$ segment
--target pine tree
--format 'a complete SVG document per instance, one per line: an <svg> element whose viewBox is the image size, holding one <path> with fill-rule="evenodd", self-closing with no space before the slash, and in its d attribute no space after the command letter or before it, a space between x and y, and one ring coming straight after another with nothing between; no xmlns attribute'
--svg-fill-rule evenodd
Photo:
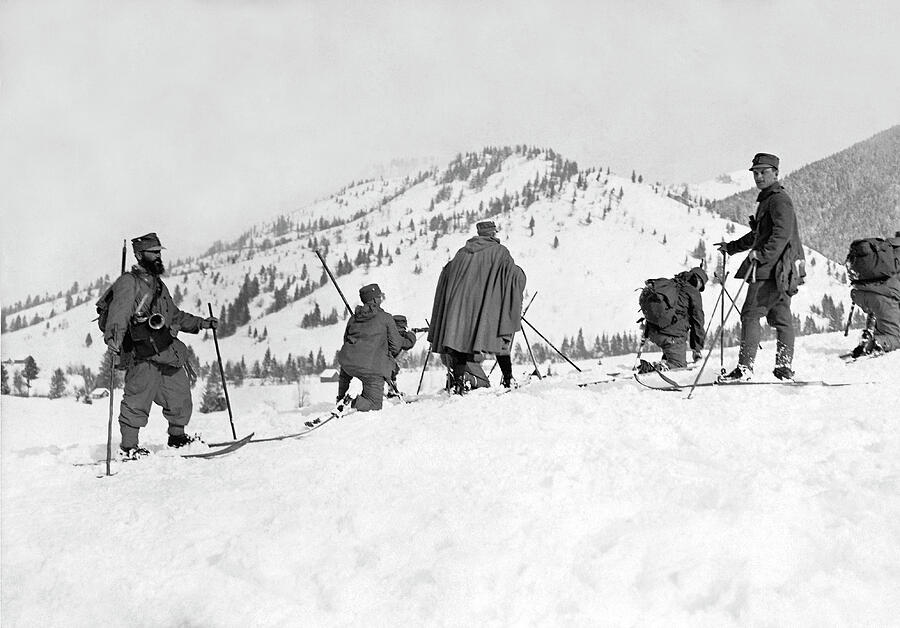
<svg viewBox="0 0 900 628"><path fill-rule="evenodd" d="M30 355L26 357L23 372L23 376L29 393L25 396L30 396L31 382L36 379L41 369L37 365L33 357Z"/></svg>
<svg viewBox="0 0 900 628"><path fill-rule="evenodd" d="M8 374L5 365L0 365L2 368L2 375L0 375L0 394L6 395L10 395L10 390L8 382Z"/></svg>
<svg viewBox="0 0 900 628"><path fill-rule="evenodd" d="M220 411L227 407L225 402L221 380L217 368L210 368L199 411L205 413Z"/></svg>
<svg viewBox="0 0 900 628"><path fill-rule="evenodd" d="M93 341L91 334L88 332L85 338L85 347L89 348L92 345Z"/></svg>
<svg viewBox="0 0 900 628"><path fill-rule="evenodd" d="M62 397L65 393L67 381L65 374L61 368L56 368L53 373L51 380L48 396L51 399L56 399Z"/></svg>

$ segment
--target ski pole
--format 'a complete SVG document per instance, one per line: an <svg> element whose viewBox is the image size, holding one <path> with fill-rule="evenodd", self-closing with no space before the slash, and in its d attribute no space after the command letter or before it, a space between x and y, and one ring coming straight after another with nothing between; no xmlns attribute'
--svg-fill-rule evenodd
<svg viewBox="0 0 900 628"><path fill-rule="evenodd" d="M534 357L531 346L529 342L525 333L524 329L522 329L522 334L526 344L530 356L533 364L535 368L535 372L537 373L539 379L543 379L538 366Z"/></svg>
<svg viewBox="0 0 900 628"><path fill-rule="evenodd" d="M113 396L115 381L115 360L116 354L109 349L110 360L109 369L110 367L109 388L109 418L108 423L107 446L106 471L107 476L111 475L110 467L111 459L112 428L114 407L114 401Z"/></svg>
<svg viewBox="0 0 900 628"><path fill-rule="evenodd" d="M534 300L536 296L537 292L535 292L527 305L523 311L521 316L524 316L527 312ZM488 375L489 377L493 373L498 363L495 359L495 362L492 367ZM513 344L514 333L513 333L510 339L510 348Z"/></svg>
<svg viewBox="0 0 900 628"><path fill-rule="evenodd" d="M422 370L416 391L416 395L420 394L421 387L423 380L432 351L432 348L429 342L429 347L427 352L425 358ZM430 328L430 322L426 319L426 325Z"/></svg>
<svg viewBox="0 0 900 628"><path fill-rule="evenodd" d="M723 264L722 268L723 272L722 283L722 292L720 295L721 302L720 319L720 332L719 336L720 354L720 374L724 374L724 323L725 313L724 306L725 284L728 274L726 270L727 262L727 252L722 250Z"/></svg>
<svg viewBox="0 0 900 628"><path fill-rule="evenodd" d="M687 398L690 399L705 368L714 347L714 346L709 349L703 362L692 385ZM736 300L743 290L744 286L750 284L750 278L755 276L756 263L755 259L751 264L750 272L744 277L735 297ZM733 300L732 305L722 319L721 325L717 335L721 334L724 328L724 324L730 316L735 307L735 303Z"/></svg>
<svg viewBox="0 0 900 628"><path fill-rule="evenodd" d="M642 333L641 340L636 356L635 362L633 366L632 371L636 371L638 369L642 352L648 338L647 333L646 322L645 320L642 326Z"/></svg>
<svg viewBox="0 0 900 628"><path fill-rule="evenodd" d="M110 467L112 451L112 426L114 407L114 402L113 398L115 382L115 360L116 354L110 351L110 364L109 397L110 397L109 410L107 444L106 473L107 477L111 475ZM121 276L125 273L127 250L127 240L123 238L123 243L121 255Z"/></svg>
<svg viewBox="0 0 900 628"><path fill-rule="evenodd" d="M582 372L580 368L576 365L566 356L558 349L539 331L528 321L523 317L520 319L524 322L541 338L562 357L579 372Z"/></svg>
<svg viewBox="0 0 900 628"><path fill-rule="evenodd" d="M851 324L854 311L856 304L852 302L848 317L847 322L844 329L844 336L847 337L848 335Z"/></svg>
<svg viewBox="0 0 900 628"><path fill-rule="evenodd" d="M315 252L328 276L339 294L345 305L348 312L352 317L353 311L336 281L336 280L325 260L317 248Z"/></svg>
<svg viewBox="0 0 900 628"><path fill-rule="evenodd" d="M220 352L217 336L216 328L212 326L212 331L216 350L218 365L222 382L224 394L226 402L233 439L237 440L230 401L227 389L227 385ZM213 312L211 303L208 303L208 309L210 317L213 317Z"/></svg>

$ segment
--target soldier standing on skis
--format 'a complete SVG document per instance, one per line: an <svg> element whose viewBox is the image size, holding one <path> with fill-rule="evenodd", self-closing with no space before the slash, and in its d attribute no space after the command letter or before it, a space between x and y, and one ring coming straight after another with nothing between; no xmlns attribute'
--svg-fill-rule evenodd
<svg viewBox="0 0 900 628"><path fill-rule="evenodd" d="M187 367L187 347L177 337L179 331L196 334L200 329L217 328L216 317L203 318L181 311L175 304L161 277L166 272L161 255L162 246L155 232L131 240L137 264L119 278L98 303L98 311L108 306L104 328L104 340L111 351L121 355L120 364L126 364L124 396L120 406L119 422L121 434L120 450L126 458L135 458L148 454L148 450L139 446L139 429L147 425L150 408L153 401L161 406L163 415L168 422L168 446L180 448L193 440L184 433L193 411Z"/></svg>
<svg viewBox="0 0 900 628"><path fill-rule="evenodd" d="M645 321L645 337L661 348L664 356L661 361L654 364L641 360L639 372L645 372L656 369L665 370L687 367L686 351L689 344L694 362L698 360L705 343L705 328L703 306L701 294L709 277L701 266L680 273L671 280L676 295L670 318L664 321L654 319L650 311L644 311Z"/></svg>
<svg viewBox="0 0 900 628"><path fill-rule="evenodd" d="M385 379L389 382L396 365L395 358L401 351L402 339L393 317L381 308L384 295L377 284L369 284L360 289L359 294L362 305L356 307L354 314L348 320L344 335L344 342L337 356L340 367L337 401L341 400L348 391L352 377L362 381L362 392L352 404L358 411L382 410Z"/></svg>
<svg viewBox="0 0 900 628"><path fill-rule="evenodd" d="M453 393L462 394L466 391L464 374L468 363L479 353L496 355L502 374L502 385L509 388L514 382L510 355L512 334L521 328L522 299L526 281L525 273L515 263L508 249L502 245L496 235L498 229L493 221L483 221L476 224L477 235L471 238L443 268L436 289L428 337L432 351L448 355L452 363Z"/></svg>
<svg viewBox="0 0 900 628"><path fill-rule="evenodd" d="M796 216L792 201L778 179L779 158L773 154L759 153L754 156L751 168L759 193L757 197L758 206L755 216L750 219L751 231L735 241L717 243L719 251L731 255L748 250L751 251L735 275L747 281L747 294L741 310L741 338L738 364L734 370L718 379L725 383L751 379L761 333L759 319L765 316L769 325L776 329L777 347L774 374L778 379L787 380L794 378L792 367L795 333L790 305L792 297L804 281L805 271L805 258L799 234Z"/></svg>

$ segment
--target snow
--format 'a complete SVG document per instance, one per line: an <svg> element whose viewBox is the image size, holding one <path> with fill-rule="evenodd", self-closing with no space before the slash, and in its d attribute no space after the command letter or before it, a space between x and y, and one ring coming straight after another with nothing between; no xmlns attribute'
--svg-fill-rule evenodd
<svg viewBox="0 0 900 628"><path fill-rule="evenodd" d="M249 445L229 456L212 460L184 460L165 451L165 422L155 408L141 441L158 455L138 462L114 465L115 476L98 478L105 466L72 466L105 457L108 404L2 396L2 618L4 626L191 625L198 626L377 625L632 625L749 626L897 625L900 609L900 441L895 383L900 353L845 366L836 356L849 342L840 334L799 337L795 365L801 378L865 382L843 387L752 386L696 389L693 394L650 391L628 380L581 388L575 385L632 364L634 356L583 364L580 375L564 364L553 365L556 375L501 396L487 389L459 399L440 393L441 371L428 372L421 401L408 405L387 405L381 413L351 413L302 439ZM273 435L298 430L307 417L327 410L337 384L305 383L312 406L296 408L301 386L245 386L231 390L237 434ZM195 414L189 428L214 441L231 437L227 413ZM759 355L759 378L767 379L775 348L767 342ZM420 373L403 371L400 388L414 392ZM719 368L716 349L707 371ZM734 364L734 350L728 350L724 366Z"/></svg>

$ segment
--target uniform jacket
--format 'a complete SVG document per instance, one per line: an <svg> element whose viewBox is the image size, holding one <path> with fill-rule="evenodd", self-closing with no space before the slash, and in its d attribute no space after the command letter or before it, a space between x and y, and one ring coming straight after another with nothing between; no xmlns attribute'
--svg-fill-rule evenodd
<svg viewBox="0 0 900 628"><path fill-rule="evenodd" d="M344 343L338 354L338 362L347 373L354 376L368 376L379 375L389 379L395 365L394 357L398 355L401 349L401 337L393 318L376 303L372 302L357 307L354 314L348 321L344 335Z"/></svg>
<svg viewBox="0 0 900 628"><path fill-rule="evenodd" d="M114 339L116 347L120 348L133 316L148 317L152 314L161 314L173 337L177 337L179 331L198 333L202 318L182 311L176 306L166 286L160 277L153 275L139 265L134 265L130 271L120 276L112 286L113 297L110 303L104 335L104 341L108 343L110 339ZM157 299L153 299L158 287L160 291Z"/></svg>
<svg viewBox="0 0 900 628"><path fill-rule="evenodd" d="M803 266L805 259L799 234L796 216L792 201L779 182L759 192L757 199L758 205L755 217L751 222L752 230L742 237L727 244L726 252L730 255L752 249L756 251L759 257L756 272L756 281L762 281L773 277L782 290L791 294L796 293L796 289L803 281L805 270ZM738 271L737 277L744 278L748 276L750 265L749 259L745 259Z"/></svg>
<svg viewBox="0 0 900 628"><path fill-rule="evenodd" d="M701 292L689 282L691 271L685 271L674 278L679 288L678 297L675 309L676 321L670 325L660 328L648 323L650 334L654 332L673 337L689 337L689 345L692 350L702 350L705 342L705 320Z"/></svg>
<svg viewBox="0 0 900 628"><path fill-rule="evenodd" d="M407 351L412 348L415 344L417 340L416 334L406 329L400 329L398 326L398 331L400 335L401 339L401 351Z"/></svg>
<svg viewBox="0 0 900 628"><path fill-rule="evenodd" d="M442 352L451 349L464 353L495 353L508 351L512 334L521 328L522 299L526 281L525 273L515 264L509 251L493 236L475 236L470 239L443 268L436 289L428 335L433 351Z"/></svg>

